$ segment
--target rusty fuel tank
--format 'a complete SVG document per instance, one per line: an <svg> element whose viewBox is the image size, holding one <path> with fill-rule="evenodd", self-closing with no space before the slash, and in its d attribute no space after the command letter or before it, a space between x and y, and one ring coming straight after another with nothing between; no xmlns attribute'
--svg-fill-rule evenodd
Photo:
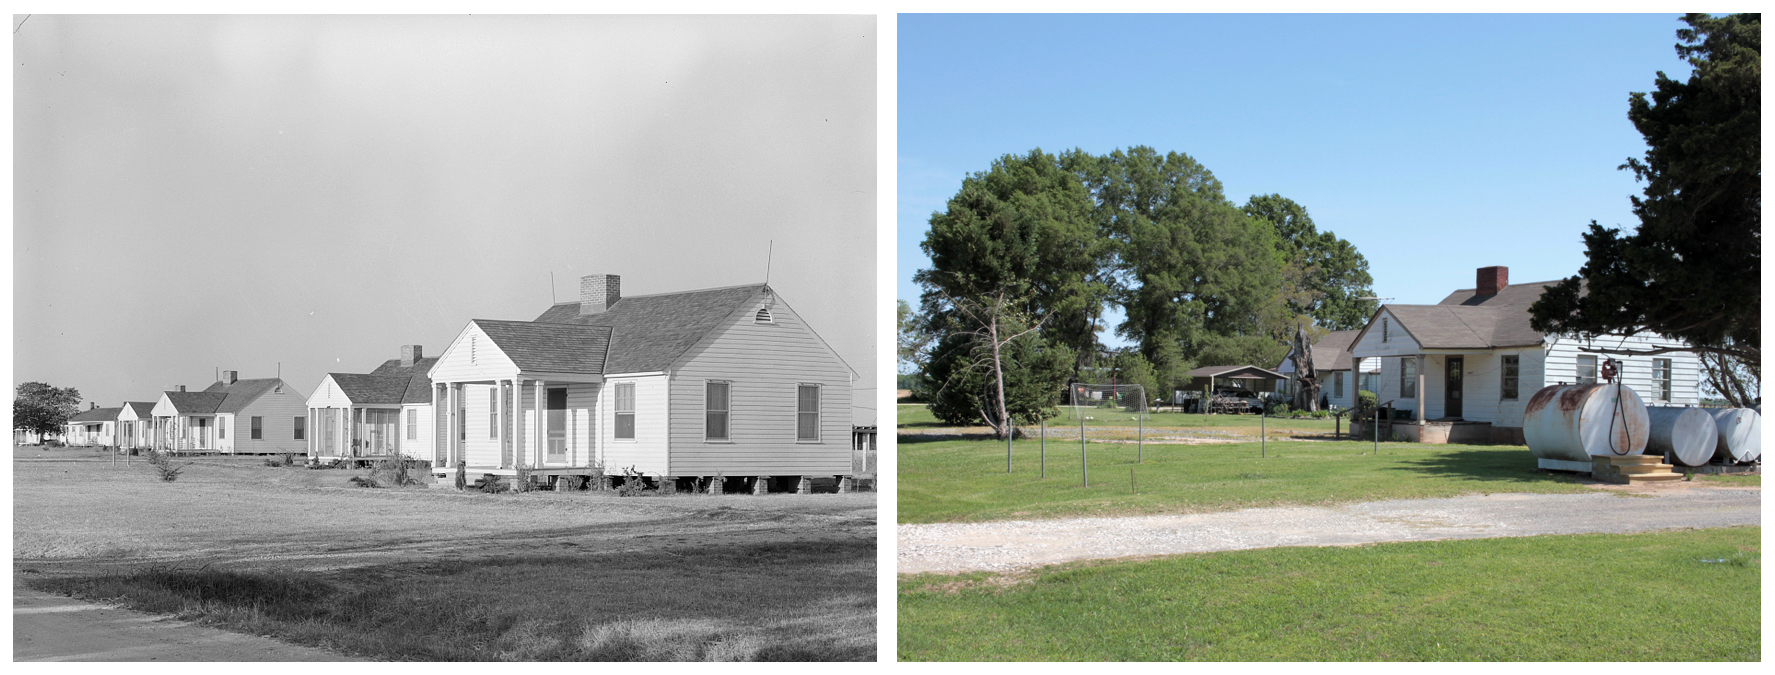
<svg viewBox="0 0 1775 675"><path fill-rule="evenodd" d="M1635 455L1643 453L1649 438L1650 425L1646 405L1633 389L1614 383L1579 385L1552 385L1537 391L1528 401L1523 426L1524 440L1542 468L1590 471L1590 456Z"/></svg>

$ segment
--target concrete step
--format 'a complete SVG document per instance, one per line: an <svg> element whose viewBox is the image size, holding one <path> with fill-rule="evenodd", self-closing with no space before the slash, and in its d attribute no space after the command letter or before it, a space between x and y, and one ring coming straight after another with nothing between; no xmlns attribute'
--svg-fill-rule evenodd
<svg viewBox="0 0 1775 675"><path fill-rule="evenodd" d="M1670 473L1673 469L1672 465L1666 464L1630 464L1626 465L1618 465L1615 467L1620 473L1627 474L1643 474Z"/></svg>
<svg viewBox="0 0 1775 675"><path fill-rule="evenodd" d="M1663 462L1663 457L1660 455L1642 455L1607 456L1601 458L1607 460L1616 465L1641 464L1654 464Z"/></svg>

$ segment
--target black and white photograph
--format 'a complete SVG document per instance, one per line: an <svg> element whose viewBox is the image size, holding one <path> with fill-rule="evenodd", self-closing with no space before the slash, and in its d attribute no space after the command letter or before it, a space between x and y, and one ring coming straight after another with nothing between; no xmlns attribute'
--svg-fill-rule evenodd
<svg viewBox="0 0 1775 675"><path fill-rule="evenodd" d="M12 356L14 661L874 661L877 657L877 343L885 333L877 290L878 17L873 15L342 16L13 15Z"/></svg>

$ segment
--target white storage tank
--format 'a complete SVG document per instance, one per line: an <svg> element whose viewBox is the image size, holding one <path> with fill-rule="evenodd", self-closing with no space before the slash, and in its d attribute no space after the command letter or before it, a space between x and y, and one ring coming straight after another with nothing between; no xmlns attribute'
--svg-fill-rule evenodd
<svg viewBox="0 0 1775 675"><path fill-rule="evenodd" d="M1734 409L1710 409L1706 411L1712 416L1718 431L1718 444L1716 457L1729 462L1748 462L1760 458L1760 414L1752 409L1736 408Z"/></svg>
<svg viewBox="0 0 1775 675"><path fill-rule="evenodd" d="M1536 392L1527 403L1523 428L1525 442L1537 459L1538 468L1590 472L1592 456L1635 455L1643 453L1649 438L1649 421L1646 406L1634 390L1616 383L1548 386Z"/></svg>
<svg viewBox="0 0 1775 675"><path fill-rule="evenodd" d="M1666 407L1652 407L1647 409L1650 425L1646 453L1665 455L1671 458L1673 462L1686 466L1702 466L1713 458L1717 447L1719 434L1713 417L1700 408Z"/></svg>

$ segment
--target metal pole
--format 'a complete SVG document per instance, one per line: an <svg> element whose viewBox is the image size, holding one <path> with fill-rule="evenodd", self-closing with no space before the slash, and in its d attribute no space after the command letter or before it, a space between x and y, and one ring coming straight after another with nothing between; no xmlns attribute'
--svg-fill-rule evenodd
<svg viewBox="0 0 1775 675"><path fill-rule="evenodd" d="M1084 487L1089 487L1088 478L1088 452L1086 448L1084 417L1083 415L1077 415L1080 423L1081 461L1082 478Z"/></svg>
<svg viewBox="0 0 1775 675"><path fill-rule="evenodd" d="M1374 427L1373 431L1374 449L1375 454L1378 455L1378 439L1379 417L1379 406L1374 411Z"/></svg>
<svg viewBox="0 0 1775 675"><path fill-rule="evenodd" d="M1040 442L1040 477L1045 479L1045 440L1046 436L1045 417L1040 422L1040 431L1041 435Z"/></svg>
<svg viewBox="0 0 1775 675"><path fill-rule="evenodd" d="M1260 450L1262 458L1267 458L1267 405L1264 410L1260 412Z"/></svg>
<svg viewBox="0 0 1775 675"><path fill-rule="evenodd" d="M1144 418L1139 416L1139 430L1137 436L1137 463L1143 463L1143 432Z"/></svg>
<svg viewBox="0 0 1775 675"><path fill-rule="evenodd" d="M1012 456L1014 429L1014 425L1007 418L1005 428L1007 433L1006 437L1007 447L1007 473L1012 473Z"/></svg>

